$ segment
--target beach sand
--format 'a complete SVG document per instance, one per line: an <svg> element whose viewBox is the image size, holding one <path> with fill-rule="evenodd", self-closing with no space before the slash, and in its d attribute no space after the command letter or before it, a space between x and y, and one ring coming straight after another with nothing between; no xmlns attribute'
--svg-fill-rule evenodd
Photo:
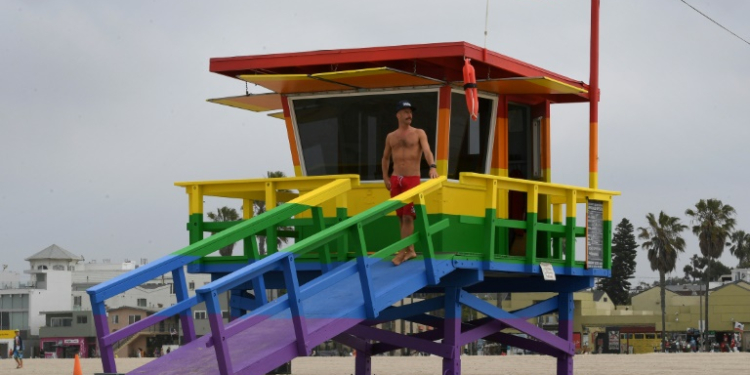
<svg viewBox="0 0 750 375"><path fill-rule="evenodd" d="M713 375L729 375L750 374L750 353L683 353L675 354L605 355L579 355L574 358L575 375L669 375L673 374L688 375L706 373ZM546 356L529 355L523 356L462 356L462 375L556 375L556 359ZM406 375L441 374L442 360L438 357L395 357L377 356L372 359L372 375ZM293 375L349 375L354 373L354 357L306 357L295 359L292 364ZM69 375L73 373L74 359L24 359L24 368L17 370L13 359L0 360L0 374L7 375L15 374L42 375ZM151 358L123 358L116 361L119 372L124 373L134 369L151 360ZM102 371L100 359L81 359L81 365L84 375L92 375Z"/></svg>

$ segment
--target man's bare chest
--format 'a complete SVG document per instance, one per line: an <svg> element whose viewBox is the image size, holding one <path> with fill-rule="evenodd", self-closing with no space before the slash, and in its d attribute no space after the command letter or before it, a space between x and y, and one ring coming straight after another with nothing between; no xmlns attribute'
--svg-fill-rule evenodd
<svg viewBox="0 0 750 375"><path fill-rule="evenodd" d="M419 143L419 138L417 134L408 134L404 135L398 135L394 136L391 143L391 147L395 149L399 149L404 148L409 149L413 148L418 147Z"/></svg>

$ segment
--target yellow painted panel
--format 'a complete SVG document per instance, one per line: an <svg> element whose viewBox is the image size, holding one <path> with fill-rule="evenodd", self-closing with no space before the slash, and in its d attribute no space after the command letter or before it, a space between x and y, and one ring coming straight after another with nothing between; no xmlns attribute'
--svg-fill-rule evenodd
<svg viewBox="0 0 750 375"><path fill-rule="evenodd" d="M269 113L268 116L270 117L277 118L283 120L284 120L284 115L283 111L281 111L279 112Z"/></svg>
<svg viewBox="0 0 750 375"><path fill-rule="evenodd" d="M330 91L353 90L352 87L347 86L314 78L308 75L302 74L260 74L256 75L241 75L237 77L243 80L263 87L280 94L304 93Z"/></svg>
<svg viewBox="0 0 750 375"><path fill-rule="evenodd" d="M390 68L382 67L380 68L375 68L345 71L321 73L311 75L312 77L326 80L360 88L383 88L413 86L438 85L444 84L446 82Z"/></svg>
<svg viewBox="0 0 750 375"><path fill-rule="evenodd" d="M187 193L189 197L189 214L203 214L203 192L200 185L194 185L192 186L185 186Z"/></svg>
<svg viewBox="0 0 750 375"><path fill-rule="evenodd" d="M209 102L257 112L261 112L282 109L281 95L274 93L267 94L247 95L231 97L208 99Z"/></svg>
<svg viewBox="0 0 750 375"><path fill-rule="evenodd" d="M546 77L519 77L515 78L496 79L477 81L478 90L496 93L501 95L532 94L576 94L587 93L587 90Z"/></svg>
<svg viewBox="0 0 750 375"><path fill-rule="evenodd" d="M485 213L484 211L485 193L484 189L470 188L463 187L456 185L450 185L443 188L443 206L442 213L453 215L463 215L484 217Z"/></svg>

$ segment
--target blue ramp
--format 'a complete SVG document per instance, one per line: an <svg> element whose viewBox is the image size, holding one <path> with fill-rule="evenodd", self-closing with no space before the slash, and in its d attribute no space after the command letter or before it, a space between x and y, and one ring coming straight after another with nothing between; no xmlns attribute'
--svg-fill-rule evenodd
<svg viewBox="0 0 750 375"><path fill-rule="evenodd" d="M287 295L282 297L227 325L227 331L257 322L253 325L225 339L231 360L233 374L264 374L299 356L292 315L287 302ZM365 303L355 259L300 287L305 322L307 326L307 346L311 348L342 333L367 318ZM396 267L387 260L369 259L373 286L380 310L395 303L429 284L424 260L417 258ZM212 335L206 335L175 351L128 373L128 374L195 375L220 374L215 347L207 346L212 340ZM451 260L441 260L438 268L447 273L453 269Z"/></svg>

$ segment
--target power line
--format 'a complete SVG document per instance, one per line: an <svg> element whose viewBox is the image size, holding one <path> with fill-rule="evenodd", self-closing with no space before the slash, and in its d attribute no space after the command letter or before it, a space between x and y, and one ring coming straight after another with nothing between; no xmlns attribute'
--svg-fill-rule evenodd
<svg viewBox="0 0 750 375"><path fill-rule="evenodd" d="M684 0L679 0L709 20L715 24L731 34L744 42L750 46L750 42L741 37L724 26L696 8Z"/></svg>

